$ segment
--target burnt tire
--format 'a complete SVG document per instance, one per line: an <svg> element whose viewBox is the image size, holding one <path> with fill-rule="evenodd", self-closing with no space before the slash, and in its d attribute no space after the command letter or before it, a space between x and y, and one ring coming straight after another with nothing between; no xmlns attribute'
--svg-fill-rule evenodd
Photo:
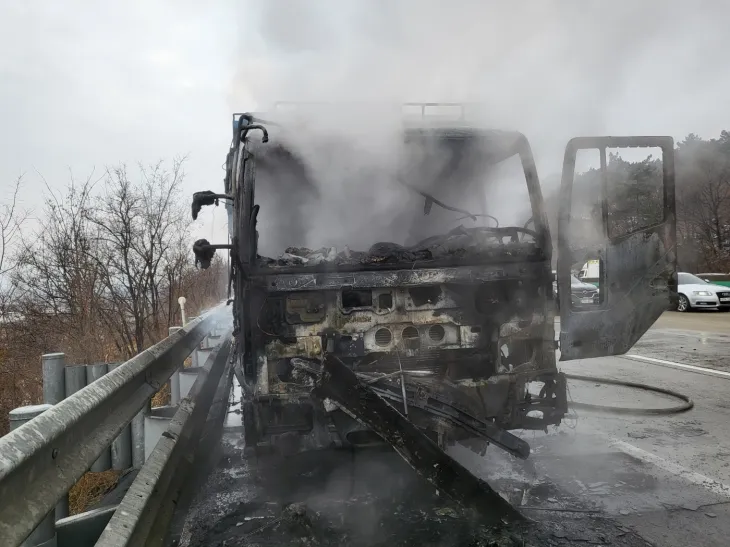
<svg viewBox="0 0 730 547"><path fill-rule="evenodd" d="M683 294L679 294L677 304L677 308L676 308L678 312L686 312L691 311L691 306L687 297Z"/></svg>

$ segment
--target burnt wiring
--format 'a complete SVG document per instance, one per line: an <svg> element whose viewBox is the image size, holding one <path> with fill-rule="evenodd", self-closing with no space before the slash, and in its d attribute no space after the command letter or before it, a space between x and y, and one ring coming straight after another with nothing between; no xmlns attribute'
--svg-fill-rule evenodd
<svg viewBox="0 0 730 547"><path fill-rule="evenodd" d="M576 402L571 399L569 406L572 410L579 409L598 411L626 415L668 415L686 412L694 408L694 402L687 396L679 392L642 383L623 381L591 376L569 374L565 374L565 378L569 380L581 381L620 386L662 394L681 400L682 404L670 407L658 408L644 408L618 407ZM374 378L358 374L368 386L390 377L403 375L401 371ZM578 416L576 411L575 418L577 423Z"/></svg>
<svg viewBox="0 0 730 547"><path fill-rule="evenodd" d="M447 210L461 213L467 216L462 218L470 218L476 221L481 216L486 216L496 220L495 218L485 214L473 214L468 211L445 204L430 194L419 189L402 180L398 179L398 182L404 186L417 193L426 199L426 202L424 206L424 215L429 215L432 205L435 204L442 208Z"/></svg>
<svg viewBox="0 0 730 547"><path fill-rule="evenodd" d="M499 222L497 218L491 215L484 213L478 214L467 214L463 216L456 219L455 222L456 222L470 218L470 219L477 220L473 217L478 217L489 218L495 222L495 228L499 228Z"/></svg>
<svg viewBox="0 0 730 547"><path fill-rule="evenodd" d="M268 336L272 336L272 337L276 336L275 334L267 332L260 324L260 320L261 314L268 300L268 296L264 298L258 313L257 318L256 325L260 331L264 334Z"/></svg>

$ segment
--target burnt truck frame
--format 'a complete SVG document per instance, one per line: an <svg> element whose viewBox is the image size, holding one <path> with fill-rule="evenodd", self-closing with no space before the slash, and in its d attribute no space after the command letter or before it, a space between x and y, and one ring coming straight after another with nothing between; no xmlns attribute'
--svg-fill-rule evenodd
<svg viewBox="0 0 730 547"><path fill-rule="evenodd" d="M247 446L283 445L293 449L370 444L379 440L365 424L335 400L312 397L316 377L311 371L328 356L356 373L360 382L382 397L442 447L455 441L480 438L479 451L490 442L523 459L529 454L529 446L509 430L545 428L560 424L567 411L566 381L556 364L556 349L560 349L560 361L624 354L676 299L674 172L674 144L671 137L583 137L570 140L565 151L558 222L558 269L560 324L559 345L555 339L555 311L551 265L553 244L535 162L527 138L518 132L479 131L458 124L453 127L412 127L404 129L405 137L466 142L480 140L496 151L495 161L518 155L524 172L533 216L525 226L473 229L491 240L487 252L469 257L414 257L406 252L388 257L378 253L315 266L297 264L273 265L257 255L256 171L261 148L269 139L266 122L251 114L235 114L233 138L226 162L225 193L199 192L194 196L193 218L202 206L225 199L229 218L230 245L211 245L203 239L195 243L196 258L206 267L216 249L230 249L232 299L239 379L244 391L244 427ZM606 148L661 147L663 154L664 209L661 222L618 237L610 237L607 224ZM601 261L601 286L605 288L599 304L588 310L570 306L570 269L578 243L571 236L571 201L577 151L583 149L598 149L601 156L603 231L601 240L590 245ZM426 214L435 199L426 193Z"/></svg>

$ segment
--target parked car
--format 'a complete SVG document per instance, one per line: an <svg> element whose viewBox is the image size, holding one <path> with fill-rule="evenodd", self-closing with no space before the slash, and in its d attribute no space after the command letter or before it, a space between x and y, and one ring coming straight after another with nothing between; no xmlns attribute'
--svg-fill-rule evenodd
<svg viewBox="0 0 730 547"><path fill-rule="evenodd" d="M694 309L707 308L713 309L714 308L726 311L730 310L730 288L720 285L711 283L695 275L683 272L678 272L678 300L677 311L684 312Z"/></svg>
<svg viewBox="0 0 730 547"><path fill-rule="evenodd" d="M599 289L593 284L584 282L579 279L573 274L571 274L571 302L574 307L581 307L589 305L594 305L599 303ZM553 272L554 276L553 289L556 305L559 310L559 302L557 278L556 272Z"/></svg>

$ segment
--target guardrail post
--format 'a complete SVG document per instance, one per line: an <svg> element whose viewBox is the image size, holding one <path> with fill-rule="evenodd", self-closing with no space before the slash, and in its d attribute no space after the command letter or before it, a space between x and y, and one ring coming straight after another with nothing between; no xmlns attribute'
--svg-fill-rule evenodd
<svg viewBox="0 0 730 547"><path fill-rule="evenodd" d="M197 368L202 365L199 362L198 349L200 346L200 344L198 344L191 354L191 368ZM198 318L197 317L193 317L188 321L193 321Z"/></svg>
<svg viewBox="0 0 730 547"><path fill-rule="evenodd" d="M113 442L111 446L111 468L117 470L124 470L132 467L132 448L131 425L127 424L120 434ZM108 371L110 372L122 364L121 362L117 362L108 364Z"/></svg>
<svg viewBox="0 0 730 547"><path fill-rule="evenodd" d="M54 405L62 401L66 396L65 357L65 353L52 353L42 355L42 372L44 403ZM59 502L56 508L55 515L56 518L63 518L69 515L68 497L64 497Z"/></svg>
<svg viewBox="0 0 730 547"><path fill-rule="evenodd" d="M65 353L52 353L42 355L42 364L43 386L44 403L54 405L65 399Z"/></svg>
<svg viewBox="0 0 730 547"><path fill-rule="evenodd" d="M165 405L165 406L156 407L152 408L150 413L145 416L145 461L148 459L158 442L163 433L167 430L170 422L177 410L174 406Z"/></svg>
<svg viewBox="0 0 730 547"><path fill-rule="evenodd" d="M145 408L138 413L133 419L131 423L132 449L132 457L133 467L138 468L144 464L145 460L145 436L144 431L145 415L149 408Z"/></svg>
<svg viewBox="0 0 730 547"><path fill-rule="evenodd" d="M200 367L191 366L191 367L182 370L180 376L181 393L181 397L187 397L197 377Z"/></svg>
<svg viewBox="0 0 730 547"><path fill-rule="evenodd" d="M67 398L82 389L87 385L87 374L85 365L67 365L65 368L65 377L66 387L65 394Z"/></svg>
<svg viewBox="0 0 730 547"><path fill-rule="evenodd" d="M91 467L89 471L96 472L100 472L108 470L111 468L111 451L110 447L106 447L102 452L98 458ZM87 365L87 385L90 384L104 376L108 370L108 365L105 363L96 363L98 364Z"/></svg>
<svg viewBox="0 0 730 547"><path fill-rule="evenodd" d="M104 528L118 507L117 504L87 511L56 522L56 531L57 547L69 547L90 546L95 545L102 533Z"/></svg>
<svg viewBox="0 0 730 547"><path fill-rule="evenodd" d="M183 366L183 363L180 363L180 365L175 371L172 375L170 381L170 405L175 406L179 404L181 398L180 383L180 370ZM179 331L183 327L169 327L168 331L170 336L175 333ZM181 307L182 310L182 304Z"/></svg>
<svg viewBox="0 0 730 547"><path fill-rule="evenodd" d="M66 365L64 370L65 382L65 397L69 397L86 386L87 382L87 374L85 365ZM69 502L67 493L61 500L56 507L56 520L60 520L69 516Z"/></svg>
<svg viewBox="0 0 730 547"><path fill-rule="evenodd" d="M50 546L55 544L55 509L53 509L20 545L20 547L31 547ZM27 406L14 409L9 412L10 431L16 429L52 407L52 404L44 404L40 405ZM44 380L46 369L44 365ZM63 354L51 354L54 355L59 355L63 356ZM61 357L61 363L63 363L63 357Z"/></svg>

